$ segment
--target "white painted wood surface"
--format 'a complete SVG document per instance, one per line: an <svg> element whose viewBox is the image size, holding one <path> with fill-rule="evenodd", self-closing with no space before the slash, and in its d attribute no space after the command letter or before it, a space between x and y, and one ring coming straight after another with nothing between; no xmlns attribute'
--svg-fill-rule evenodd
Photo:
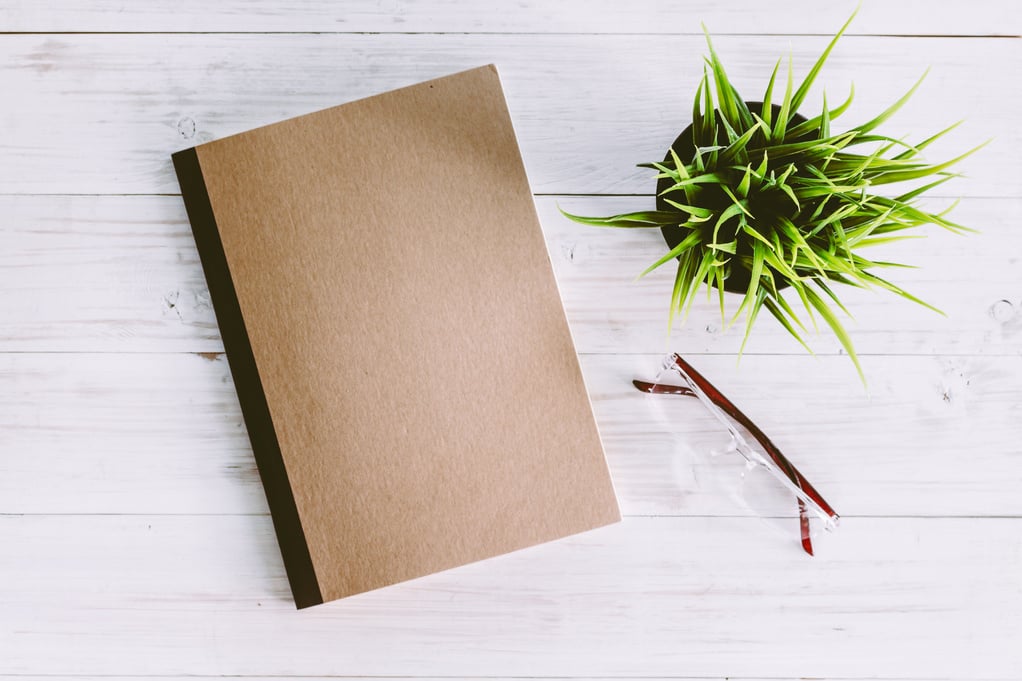
<svg viewBox="0 0 1022 681"><path fill-rule="evenodd" d="M1022 264L1020 150L1022 25L1014 2L868 2L822 76L833 98L855 80L858 96L848 121L862 120L898 97L928 65L931 77L891 130L917 139L961 117L969 120L934 158L995 136L945 195L965 197L955 215L982 233L964 238L938 232L887 252L921 266L895 279L948 312L945 318L880 294L849 292L853 332L871 386L867 394L832 339L815 338L813 359L764 319L737 367L738 329L723 333L713 305L699 303L686 327L665 338L668 271L633 279L663 248L656 233L589 229L563 220L556 207L599 214L650 205L650 176L633 165L660 155L684 121L703 49L698 22L707 22L737 84L756 93L777 56L790 50L802 74L852 3L520 2L492 5L459 0L151 2L7 0L0 8L0 543L0 678L405 678L972 679L1022 679ZM203 279L169 161L171 151L272 121L492 60L501 72L624 513L621 525L302 612L294 612ZM681 350L772 435L845 517L839 532L823 539L813 560L721 494L695 484L683 447L708 435L693 424L667 428L656 403L630 389L630 378L650 374L665 349Z"/></svg>
<svg viewBox="0 0 1022 681"><path fill-rule="evenodd" d="M0 45L0 73L9 91L27 94L5 98L0 154L18 162L0 165L0 185L4 193L93 194L177 193L169 154L181 148L396 87L487 63L498 64L534 191L541 194L649 194L649 172L634 165L658 158L691 116L691 101L702 67L705 39L696 35L262 34L36 35L6 35ZM994 136L998 142L962 164L963 178L952 190L956 195L1022 197L1022 183L1014 173L1001 172L1015 162L1022 135L1016 120L1018 91L1010 87L1020 52L1018 40L1001 38L850 36L839 43L828 62L825 83L832 99L845 96L855 82L856 103L841 120L853 125L868 120L898 99L931 66L933 71L918 93L890 123L889 133L918 141L958 120L967 119L956 135L931 147L933 158L950 157ZM792 52L800 78L827 44L827 36L721 35L714 40L740 90L759 97L778 57ZM810 93L807 107L819 107L823 82Z"/></svg>
<svg viewBox="0 0 1022 681"><path fill-rule="evenodd" d="M467 3L460 0L431 0L427 2L402 2L398 0L348 0L342 4L325 0L300 0L284 5L276 0L230 0L214 3L197 0L154 0L143 3L127 3L122 0L52 0L44 4L27 0L9 0L6 30L24 32L231 32L393 33L662 34L700 34L699 21L717 25L715 32L798 35L833 33L855 6L847 3L820 3L776 2L766 8L756 0L733 0L711 8L693 0L633 0L625 4L614 0L564 0L554 3L538 0L500 0L490 3ZM1014 36L1022 31L1022 20L1012 3L999 0L972 0L967 8L942 7L929 0L898 0L891 2L865 1L870 10L862 13L849 33L872 35L939 35Z"/></svg>

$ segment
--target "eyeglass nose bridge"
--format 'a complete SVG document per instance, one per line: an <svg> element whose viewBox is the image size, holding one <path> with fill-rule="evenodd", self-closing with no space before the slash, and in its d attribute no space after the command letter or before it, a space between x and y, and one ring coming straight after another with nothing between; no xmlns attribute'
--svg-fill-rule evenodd
<svg viewBox="0 0 1022 681"><path fill-rule="evenodd" d="M752 478L762 479L769 478L773 484L779 484L771 474L770 465L763 455L751 448L748 442L729 431L729 443L723 451L714 452L714 454L729 455L735 457L740 457L740 464L737 460L733 462L734 470L730 473L738 479L731 482L739 493L743 493ZM785 485L781 487L788 489Z"/></svg>
<svg viewBox="0 0 1022 681"><path fill-rule="evenodd" d="M715 459L721 457L732 455L738 455L745 456L740 452L738 440L732 434L728 432L726 441L721 442L719 446L711 447L710 452L711 458Z"/></svg>

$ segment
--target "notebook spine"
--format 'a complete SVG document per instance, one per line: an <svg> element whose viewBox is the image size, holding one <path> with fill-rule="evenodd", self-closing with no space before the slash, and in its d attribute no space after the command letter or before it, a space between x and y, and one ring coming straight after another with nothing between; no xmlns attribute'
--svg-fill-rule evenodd
<svg viewBox="0 0 1022 681"><path fill-rule="evenodd" d="M263 484L290 585L297 607L302 608L322 603L323 599L278 441L222 243L196 148L174 153L172 157L202 265L254 455Z"/></svg>

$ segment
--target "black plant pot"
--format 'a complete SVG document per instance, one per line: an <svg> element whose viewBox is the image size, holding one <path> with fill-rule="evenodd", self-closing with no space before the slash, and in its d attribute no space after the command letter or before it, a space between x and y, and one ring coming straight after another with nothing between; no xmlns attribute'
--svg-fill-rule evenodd
<svg viewBox="0 0 1022 681"><path fill-rule="evenodd" d="M690 124L678 136L671 147L684 164L690 162L695 157L695 147L692 136L692 125ZM749 270L741 268L732 268L729 275L724 281L724 291L736 293L746 293L750 282ZM675 248L688 233L685 229L675 226L665 226L660 229L669 249ZM662 194L671 184L670 178L660 178L657 183L656 208L661 211L676 210L665 201L666 197ZM745 102L751 111L759 111L762 107L762 102L751 102ZM772 121L780 115L781 107L777 105L772 105ZM796 125L806 121L805 117L795 113L792 121ZM665 156L664 162L669 164L672 160L669 150ZM781 279L778 283L778 288L784 288L789 285Z"/></svg>

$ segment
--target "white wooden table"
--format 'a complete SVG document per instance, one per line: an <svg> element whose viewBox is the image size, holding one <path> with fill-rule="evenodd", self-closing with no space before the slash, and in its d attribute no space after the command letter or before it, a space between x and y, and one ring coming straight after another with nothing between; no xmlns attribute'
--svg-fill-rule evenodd
<svg viewBox="0 0 1022 681"><path fill-rule="evenodd" d="M821 77L833 99L858 85L849 123L864 120L898 97L928 65L932 75L888 131L918 139L962 117L969 120L929 156L940 159L993 135L995 143L962 165L968 177L947 186L945 197L963 196L956 217L983 233L963 238L930 229L930 238L889 250L922 268L897 274L897 281L946 310L945 318L884 294L848 294L854 336L870 383L866 393L832 338L820 336L811 357L764 318L740 365L734 361L741 333L722 333L712 304L699 303L686 327L664 340L669 271L632 281L663 248L657 233L589 230L560 218L555 205L587 214L651 206L649 173L633 164L658 158L685 122L705 49L698 23L705 20L738 87L758 95L776 58L790 49L801 75L854 6L851 2L559 2L241 1L4 0L0 5L0 593L0 679L247 677L565 677L989 679L1022 679L1022 255L1020 155L1022 19L1010 0L868 2ZM295 612L170 160L172 151L252 127L488 62L500 69L626 519L620 525L305 611ZM690 487L667 434L628 380L651 372L664 349L681 350L769 432L843 515L843 526L809 558L726 499Z"/></svg>

